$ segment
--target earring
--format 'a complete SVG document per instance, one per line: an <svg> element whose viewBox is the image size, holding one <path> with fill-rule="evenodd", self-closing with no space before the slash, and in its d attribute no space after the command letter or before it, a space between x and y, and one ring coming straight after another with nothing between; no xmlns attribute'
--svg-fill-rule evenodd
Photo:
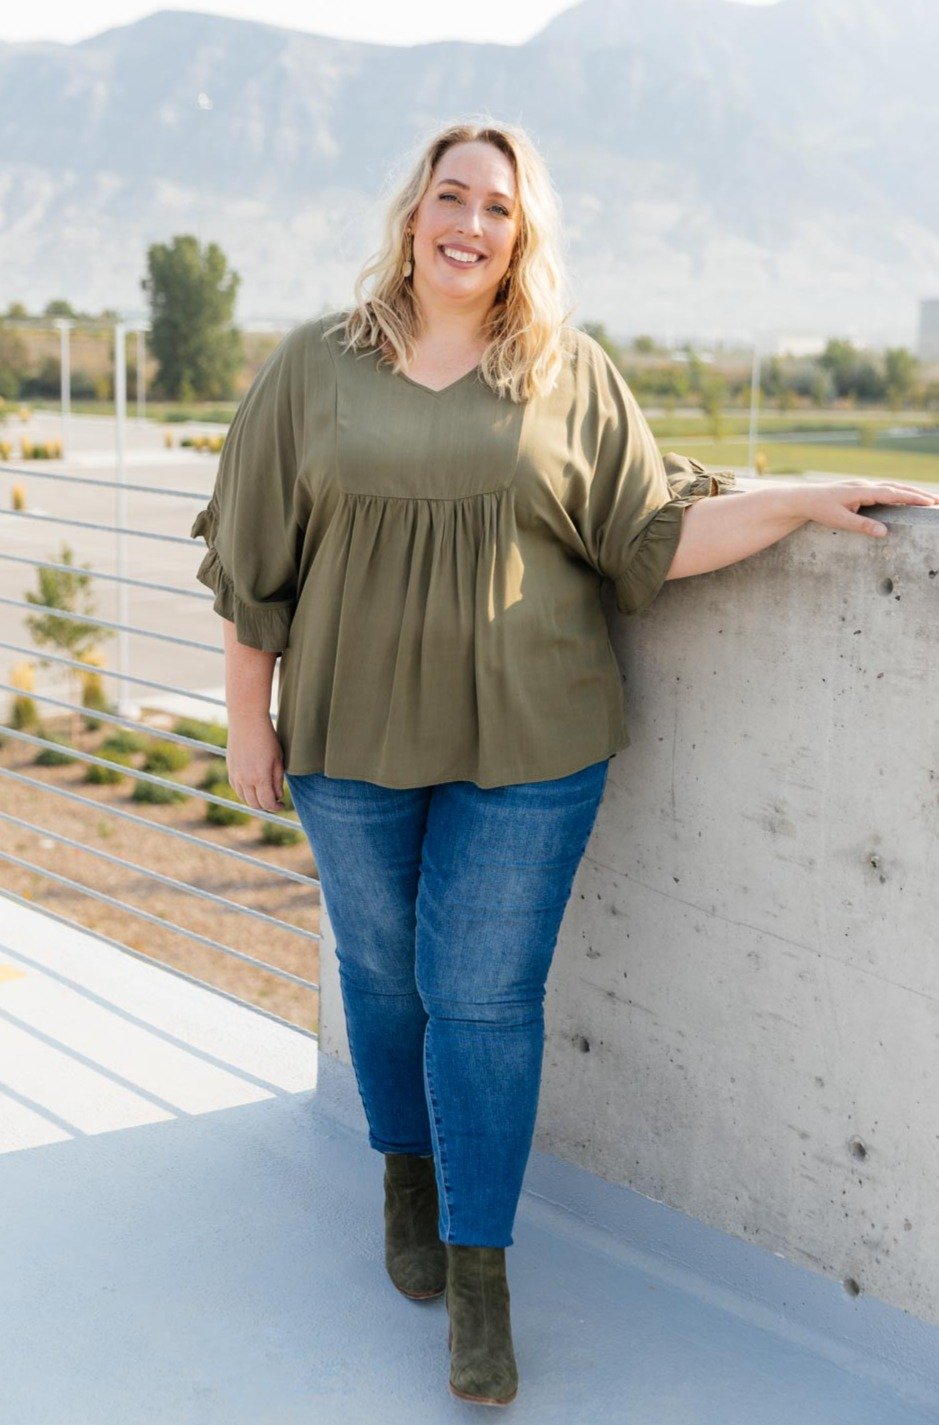
<svg viewBox="0 0 939 1425"><path fill-rule="evenodd" d="M405 279L412 275L413 268L412 264L413 248L413 237L408 245L408 253L402 268L402 274ZM406 236L411 236L410 230L407 230Z"/></svg>

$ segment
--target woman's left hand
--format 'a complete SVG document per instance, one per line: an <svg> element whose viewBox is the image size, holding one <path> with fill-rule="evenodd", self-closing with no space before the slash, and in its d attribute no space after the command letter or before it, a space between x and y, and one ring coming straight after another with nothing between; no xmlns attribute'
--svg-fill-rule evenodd
<svg viewBox="0 0 939 1425"><path fill-rule="evenodd" d="M791 492L793 504L805 518L832 528L839 528L876 537L884 537L889 529L883 522L857 513L861 505L915 505L926 506L939 504L939 493L922 486L855 478L823 483L808 483Z"/></svg>

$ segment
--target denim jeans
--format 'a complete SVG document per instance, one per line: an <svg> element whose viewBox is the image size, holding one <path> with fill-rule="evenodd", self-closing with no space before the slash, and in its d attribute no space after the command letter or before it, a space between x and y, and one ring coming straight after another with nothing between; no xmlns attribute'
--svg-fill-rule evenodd
<svg viewBox="0 0 939 1425"><path fill-rule="evenodd" d="M285 777L316 861L322 895L335 935L339 976L353 1067L367 1122L369 1146L381 1152L434 1156L439 1203L439 1236L446 1243L508 1247L534 1131L543 1060L545 985L573 880L594 825L608 776L609 758L561 778L485 789L465 780L403 790L317 772Z"/></svg>

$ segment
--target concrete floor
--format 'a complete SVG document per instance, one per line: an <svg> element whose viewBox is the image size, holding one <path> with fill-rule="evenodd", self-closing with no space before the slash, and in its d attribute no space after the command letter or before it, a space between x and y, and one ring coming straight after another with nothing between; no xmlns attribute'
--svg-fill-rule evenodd
<svg viewBox="0 0 939 1425"><path fill-rule="evenodd" d="M0 1300L0 1419L7 1425L363 1425L367 1422L446 1422L479 1417L480 1409L450 1396L444 1301L410 1302L394 1290L383 1269L381 1157L368 1148L362 1111L348 1069L317 1055L315 1039L148 961L7 899L0 936L0 1213L4 1225ZM533 1153L507 1259L520 1387L509 1417L522 1423L622 1421L644 1425L922 1425L939 1422L939 1331L875 1300L848 1300L840 1286L551 1156Z"/></svg>

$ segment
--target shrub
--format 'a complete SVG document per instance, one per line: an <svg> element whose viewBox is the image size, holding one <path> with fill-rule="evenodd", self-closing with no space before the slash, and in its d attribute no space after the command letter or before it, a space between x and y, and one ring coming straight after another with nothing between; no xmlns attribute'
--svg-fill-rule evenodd
<svg viewBox="0 0 939 1425"><path fill-rule="evenodd" d="M131 755L126 753L120 753L114 752L109 759L114 765L107 767L96 764L88 764L84 780L90 784L112 785L120 783L126 780L126 773L120 770L120 765L127 766L132 765Z"/></svg>
<svg viewBox="0 0 939 1425"><path fill-rule="evenodd" d="M176 734L202 741L221 748L227 747L228 732L226 727L220 723L187 718L180 718L175 721L172 729Z"/></svg>
<svg viewBox="0 0 939 1425"><path fill-rule="evenodd" d="M228 784L227 764L224 758L212 758L208 764L202 779L199 784L200 788L204 790L212 790L222 783Z"/></svg>
<svg viewBox="0 0 939 1425"><path fill-rule="evenodd" d="M117 728L104 741L99 749L102 755L112 751L132 753L144 751L149 742L146 736L131 729Z"/></svg>
<svg viewBox="0 0 939 1425"><path fill-rule="evenodd" d="M89 666L88 671L79 673L81 688L81 703L84 708L107 712L117 712L117 705L109 701L103 679L97 668L102 667L101 655L89 653L84 660ZM97 730L101 725L101 720L90 716L83 716L83 724L89 730Z"/></svg>
<svg viewBox="0 0 939 1425"><path fill-rule="evenodd" d="M293 829L282 827L264 820L262 824L262 840L268 844L280 846L294 845L303 841L304 835L302 828Z"/></svg>
<svg viewBox="0 0 939 1425"><path fill-rule="evenodd" d="M188 792L184 790L157 784L141 781L136 781L132 795L132 800L139 802L151 804L168 804L181 802L187 800Z"/></svg>
<svg viewBox="0 0 939 1425"><path fill-rule="evenodd" d="M215 784L211 789L214 794L228 799L233 805L224 806L213 803L206 803L206 821L214 825L226 826L248 824L252 819L250 812L242 809L243 807L228 781Z"/></svg>
<svg viewBox="0 0 939 1425"><path fill-rule="evenodd" d="M144 770L156 773L167 771L178 771L188 766L191 760L190 749L169 741L154 742L147 750L142 765Z"/></svg>
<svg viewBox="0 0 939 1425"><path fill-rule="evenodd" d="M35 700L26 694L21 693L13 696L8 724L12 728L23 731L38 729L39 721L38 709Z"/></svg>
<svg viewBox="0 0 939 1425"><path fill-rule="evenodd" d="M53 766L68 765L78 760L63 749L73 746L68 740L62 737L50 734L48 739L57 745L53 747L44 747L39 751L34 759L34 764L42 766Z"/></svg>

